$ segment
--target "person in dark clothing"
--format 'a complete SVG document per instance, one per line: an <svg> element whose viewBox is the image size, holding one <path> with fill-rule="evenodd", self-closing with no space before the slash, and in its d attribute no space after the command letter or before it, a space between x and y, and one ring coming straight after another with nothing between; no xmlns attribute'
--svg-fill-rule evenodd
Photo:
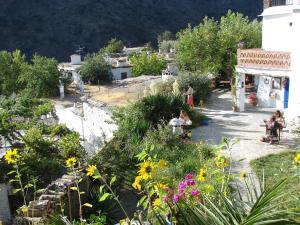
<svg viewBox="0 0 300 225"><path fill-rule="evenodd" d="M266 125L266 135L263 137L261 139L262 142L270 142L268 143L273 144L274 141L273 138L277 138L278 136L278 130L280 126L280 124L276 121L276 117L274 116L273 116L269 119L271 120L266 121L266 120L264 121Z"/></svg>

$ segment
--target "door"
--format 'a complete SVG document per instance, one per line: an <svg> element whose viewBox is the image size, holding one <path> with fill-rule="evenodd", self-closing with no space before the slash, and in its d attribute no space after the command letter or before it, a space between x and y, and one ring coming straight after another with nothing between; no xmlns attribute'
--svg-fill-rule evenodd
<svg viewBox="0 0 300 225"><path fill-rule="evenodd" d="M122 72L121 74L121 78L122 80L127 78L127 72Z"/></svg>
<svg viewBox="0 0 300 225"><path fill-rule="evenodd" d="M284 91L284 109L288 108L289 91L289 78L286 78L284 82L285 83L284 86L285 84Z"/></svg>

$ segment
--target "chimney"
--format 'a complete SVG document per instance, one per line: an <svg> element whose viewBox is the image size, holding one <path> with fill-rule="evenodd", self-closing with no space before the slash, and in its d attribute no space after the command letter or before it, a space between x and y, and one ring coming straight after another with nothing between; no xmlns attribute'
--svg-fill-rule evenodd
<svg viewBox="0 0 300 225"><path fill-rule="evenodd" d="M270 7L271 7L271 1L273 0L265 0L263 1L264 7L264 9L266 9Z"/></svg>

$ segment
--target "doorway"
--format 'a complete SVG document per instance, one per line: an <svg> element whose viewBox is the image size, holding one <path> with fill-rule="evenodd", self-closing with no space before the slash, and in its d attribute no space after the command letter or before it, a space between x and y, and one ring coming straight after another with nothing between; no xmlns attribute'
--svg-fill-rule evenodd
<svg viewBox="0 0 300 225"><path fill-rule="evenodd" d="M128 78L127 77L127 72L122 72L121 75L121 80Z"/></svg>

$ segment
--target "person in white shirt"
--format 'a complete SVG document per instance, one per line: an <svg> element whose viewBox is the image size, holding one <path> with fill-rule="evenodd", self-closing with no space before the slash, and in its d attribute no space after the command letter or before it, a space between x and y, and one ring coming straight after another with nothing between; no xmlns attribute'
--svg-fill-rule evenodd
<svg viewBox="0 0 300 225"><path fill-rule="evenodd" d="M173 116L175 115L171 116L174 117L170 120L169 125L172 126L172 131L174 135L179 136L183 134L183 131L182 126L183 122L182 119L181 119L177 116Z"/></svg>
<svg viewBox="0 0 300 225"><path fill-rule="evenodd" d="M191 107L193 108L194 107L194 103L193 98L194 91L191 84L189 84L187 92L186 91L187 97L187 104Z"/></svg>

